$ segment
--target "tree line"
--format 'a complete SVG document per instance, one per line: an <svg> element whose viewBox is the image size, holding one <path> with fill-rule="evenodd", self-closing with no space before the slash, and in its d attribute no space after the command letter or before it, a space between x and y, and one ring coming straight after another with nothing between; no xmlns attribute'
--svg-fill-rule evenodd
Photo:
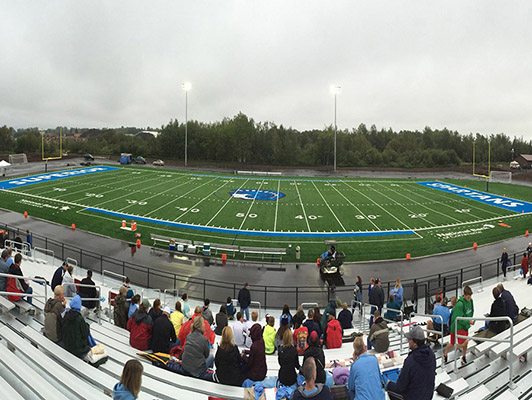
<svg viewBox="0 0 532 400"><path fill-rule="evenodd" d="M422 131L379 129L374 125L369 128L361 123L357 128L337 130L337 166L342 167L382 167L419 168L450 167L472 162L474 141L476 164L486 164L488 159L488 141L491 141L491 162L509 163L512 159L512 148L516 155L532 153L532 142L516 137L512 138L503 133L487 136L479 133L462 135L456 131L426 127ZM300 131L270 122L257 122L240 112L232 118L225 118L221 121L206 123L195 121L188 121L188 160L261 165L308 166L332 166L334 161L333 145L334 129L330 126L320 129ZM80 154L89 153L94 155L115 156L123 152L155 158L182 160L184 156L185 123L172 119L169 123L156 130L161 133L156 137L138 137L130 135L142 130L134 127L125 127L109 129L82 129L65 127L46 130L46 134L58 136L60 129L63 133L63 151ZM41 153L41 135L36 127L17 130L3 126L0 130L1 153L7 154L11 152ZM58 140L45 142L45 153L52 155L60 150ZM81 134L83 140L73 138L74 134Z"/></svg>

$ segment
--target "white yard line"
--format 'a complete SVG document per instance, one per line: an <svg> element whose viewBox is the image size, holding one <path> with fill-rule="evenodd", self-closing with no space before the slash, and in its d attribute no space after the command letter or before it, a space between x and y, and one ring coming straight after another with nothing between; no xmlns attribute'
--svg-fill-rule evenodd
<svg viewBox="0 0 532 400"><path fill-rule="evenodd" d="M274 222L274 228L273 230L275 233L276 229L277 220L278 210L279 201L280 187L280 180L278 180L278 188L277 193L278 193L276 201L275 217Z"/></svg>
<svg viewBox="0 0 532 400"><path fill-rule="evenodd" d="M377 206L408 229L408 230L412 230L412 228L410 227L394 215L391 213L385 208L378 203L377 203L369 197L360 191L349 184L345 181L340 181L343 183L360 194L365 197L369 200L375 205Z"/></svg>
<svg viewBox="0 0 532 400"><path fill-rule="evenodd" d="M334 186L331 185L344 199L348 201L348 203L352 206L368 221L378 230L382 230L370 219L354 204L343 194Z"/></svg>
<svg viewBox="0 0 532 400"><path fill-rule="evenodd" d="M211 192L208 196L205 197L195 204L187 209L188 210L184 212L179 216L175 219L172 221L176 222L177 221L186 214L196 207L202 202L207 199L219 190L229 183L230 182L225 182L222 186L218 187L215 191Z"/></svg>
<svg viewBox="0 0 532 400"><path fill-rule="evenodd" d="M72 202L50 198L42 196L36 195L30 193L24 192L1 189L1 191L8 193L35 198L42 200L60 203L74 206L84 208L90 207L89 206Z"/></svg>
<svg viewBox="0 0 532 400"><path fill-rule="evenodd" d="M252 208L258 194L261 189L262 185L264 184L264 180L263 179L257 191L256 189L255 195L252 201L250 206L247 211L245 216L239 228L238 229L240 230L244 224L250 212L251 208Z"/></svg>
<svg viewBox="0 0 532 400"><path fill-rule="evenodd" d="M449 215L436 210L431 208L416 201L410 197L407 196L400 193L393 189L391 189L391 191L415 203L420 206L425 208L435 213L439 214L443 216L451 219L459 223L464 221L462 221ZM383 184L378 184L385 188L386 188Z"/></svg>
<svg viewBox="0 0 532 400"><path fill-rule="evenodd" d="M120 190L122 190L131 186L137 185L138 187L139 183L140 182L136 181L132 183L125 186L121 186L117 188L115 185L115 188L107 191L96 193L99 194L104 195L110 193ZM121 184L136 178L128 178L126 179L125 179L120 182ZM78 201L84 198L86 197L84 197L74 201ZM71 192L73 193L68 193L70 194L79 193L77 192ZM82 190L80 191L82 192L88 190L86 189ZM106 186L107 185L102 185L102 187Z"/></svg>
<svg viewBox="0 0 532 400"><path fill-rule="evenodd" d="M321 197L325 203L325 204L333 215L344 231L345 232L347 231L341 222L333 211L328 203L325 199L324 197L317 187L314 181L312 181L312 183L314 187Z"/></svg>
<svg viewBox="0 0 532 400"><path fill-rule="evenodd" d="M309 232L311 232L311 231L308 218L307 217L304 206L302 201L301 196L298 189L298 181L297 183L294 179L294 185L296 189L297 194L300 201L300 205L301 205L304 216L307 226Z"/></svg>
<svg viewBox="0 0 532 400"><path fill-rule="evenodd" d="M224 204L218 211L205 225L205 226L209 226L209 225L223 209L233 198L231 195L229 198ZM245 181L237 190L237 191L241 189L249 180L251 178L249 178L245 180Z"/></svg>

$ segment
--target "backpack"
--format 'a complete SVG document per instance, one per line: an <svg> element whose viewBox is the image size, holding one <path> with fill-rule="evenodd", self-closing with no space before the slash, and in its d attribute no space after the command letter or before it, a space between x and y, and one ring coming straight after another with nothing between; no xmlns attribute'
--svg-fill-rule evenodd
<svg viewBox="0 0 532 400"><path fill-rule="evenodd" d="M302 329L300 328L297 333L296 340L296 347L297 351L301 354L307 349L308 345L307 343L308 331L307 329Z"/></svg>

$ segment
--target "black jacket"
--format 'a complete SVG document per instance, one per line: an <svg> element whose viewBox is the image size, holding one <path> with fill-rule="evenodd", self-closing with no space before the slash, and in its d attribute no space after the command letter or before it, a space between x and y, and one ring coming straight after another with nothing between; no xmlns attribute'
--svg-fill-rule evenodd
<svg viewBox="0 0 532 400"><path fill-rule="evenodd" d="M506 309L506 314L504 314L508 316L513 320L514 320L518 317L519 309L512 294L507 290L506 289L501 292L501 296L504 301Z"/></svg>
<svg viewBox="0 0 532 400"><path fill-rule="evenodd" d="M507 268L507 264L509 259L508 254L507 252L503 252L501 256L501 262L503 269L505 269Z"/></svg>
<svg viewBox="0 0 532 400"><path fill-rule="evenodd" d="M401 394L404 400L419 400L432 399L434 394L436 367L436 360L433 352L426 344L416 348L410 352L405 361L397 382L389 381L386 390Z"/></svg>
<svg viewBox="0 0 532 400"><path fill-rule="evenodd" d="M82 298L97 298L97 292L96 288L80 286L78 292L82 300L82 305L90 309L98 306L98 300L94 300L87 301ZM81 280L81 284L95 285L94 280L93 282L91 278L87 277Z"/></svg>
<svg viewBox="0 0 532 400"><path fill-rule="evenodd" d="M384 304L384 293L381 287L377 286L374 286L371 291L369 298L369 303L380 308L382 308Z"/></svg>
<svg viewBox="0 0 532 400"><path fill-rule="evenodd" d="M246 374L242 372L241 365L241 358L238 347L235 345L227 350L218 347L215 357L216 375L220 383L240 387L246 378Z"/></svg>
<svg viewBox="0 0 532 400"><path fill-rule="evenodd" d="M53 292L55 288L55 287L62 284L64 273L65 275L65 269L62 267L64 266L60 266L54 273L51 284L51 288Z"/></svg>
<svg viewBox="0 0 532 400"><path fill-rule="evenodd" d="M238 297L238 301L242 309L248 308L250 304L251 300L251 298L249 290L245 288L242 288L239 292Z"/></svg>
<svg viewBox="0 0 532 400"><path fill-rule="evenodd" d="M316 383L325 383L326 377L324 369L325 363L325 356L322 348L315 346L309 346L303 354L303 364L308 357L312 357L315 359L316 367Z"/></svg>
<svg viewBox="0 0 532 400"><path fill-rule="evenodd" d="M278 360L280 367L279 371L278 376L280 383L286 386L290 386L297 383L297 376L296 369L300 368L299 360L297 351L294 346L280 346L278 354Z"/></svg>
<svg viewBox="0 0 532 400"><path fill-rule="evenodd" d="M506 309L505 302L500 295L492 304L489 316L492 317L497 317L506 316ZM506 328L506 321L489 321L489 329L493 332L497 334L503 332Z"/></svg>
<svg viewBox="0 0 532 400"><path fill-rule="evenodd" d="M319 323L318 323L313 320L311 320L307 319L302 325L308 329L308 336L309 338L312 332L312 331L316 331L318 338L321 336L321 329Z"/></svg>
<svg viewBox="0 0 532 400"><path fill-rule="evenodd" d="M352 328L352 321L353 317L351 311L347 310L342 310L338 315L338 321L339 321L342 328L343 330Z"/></svg>
<svg viewBox="0 0 532 400"><path fill-rule="evenodd" d="M222 332L224 328L228 325L228 319L227 314L221 312L217 314L216 315L216 327L214 331L216 335L222 335Z"/></svg>
<svg viewBox="0 0 532 400"><path fill-rule="evenodd" d="M165 353L169 353L169 344L172 342L176 342L177 340L174 327L167 316L163 314L153 323L152 343L152 349L154 353L160 352Z"/></svg>

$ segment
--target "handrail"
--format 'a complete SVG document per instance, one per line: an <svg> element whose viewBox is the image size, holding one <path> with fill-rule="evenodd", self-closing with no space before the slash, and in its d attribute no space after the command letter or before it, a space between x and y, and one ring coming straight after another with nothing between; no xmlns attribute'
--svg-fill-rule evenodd
<svg viewBox="0 0 532 400"><path fill-rule="evenodd" d="M167 292L175 292L175 296L172 296L178 298L178 289L176 288L171 288L169 289L164 289L163 294L163 304L166 305L166 296Z"/></svg>
<svg viewBox="0 0 532 400"><path fill-rule="evenodd" d="M115 287L111 287L108 291L108 295L109 313L108 315L109 323L111 323L111 314L114 310L114 304L112 304L112 302L114 299L112 301L111 296L111 294L113 290L117 290L119 294L119 292L120 288ZM114 315L113 313L113 317L114 319Z"/></svg>
<svg viewBox="0 0 532 400"><path fill-rule="evenodd" d="M78 267L78 263L77 260L73 259L74 258L67 257L66 260L67 264L70 265L71 265L76 268Z"/></svg>
<svg viewBox="0 0 532 400"><path fill-rule="evenodd" d="M44 278L40 278L27 276L23 276L12 274L0 273L0 276L6 277L9 278L9 277L21 279L30 280L35 282L39 282L44 284L45 290L45 295L43 296L40 295L26 294L18 292L0 292L0 295L12 295L21 296L21 294L23 298L24 296L35 297L44 297L46 302L47 298L48 300L47 289L48 287L47 282Z"/></svg>
<svg viewBox="0 0 532 400"><path fill-rule="evenodd" d="M158 298L160 299L161 291L160 289L154 288L142 288L140 292L141 299L139 300L142 302L144 298L144 291L148 291L151 290L155 292L158 292L159 294Z"/></svg>
<svg viewBox="0 0 532 400"><path fill-rule="evenodd" d="M482 276L480 276L462 282L462 288L464 288L468 283L477 281L478 279L480 283L480 291L478 292L482 292L483 290L483 280Z"/></svg>
<svg viewBox="0 0 532 400"><path fill-rule="evenodd" d="M54 266L55 254L52 250L42 248L38 247L34 247L33 256L34 261L36 260L37 252L43 253L45 257L50 257L52 258L52 262L51 265ZM47 262L49 261L45 259L46 263Z"/></svg>
<svg viewBox="0 0 532 400"><path fill-rule="evenodd" d="M124 283L127 277L124 275L119 274L108 270L103 270L102 273L102 285L106 286L105 285L105 276L106 274L116 276L114 277L118 277L123 278L123 281Z"/></svg>
<svg viewBox="0 0 532 400"><path fill-rule="evenodd" d="M438 341L441 341L440 345L443 350L443 343L444 331L443 327L444 325L442 316L433 314L419 314L412 312L409 317L409 330L411 330L412 324L412 317L414 316L427 317L433 318L435 317L440 319L441 323L440 322L441 330L442 331L439 331L421 328L423 329L427 332L438 334L440 334ZM444 370L444 361L442 356L441 358L441 365L442 373Z"/></svg>
<svg viewBox="0 0 532 400"><path fill-rule="evenodd" d="M256 301L252 301L251 300L250 305L255 304L253 305L258 305L258 310L259 308L258 315L259 313L258 318L259 322L261 318L261 311L262 307L260 302Z"/></svg>
<svg viewBox="0 0 532 400"><path fill-rule="evenodd" d="M81 300L96 301L100 302L101 300L101 287L99 286L87 284L76 283L66 282L67 283L62 283L63 286L72 286L87 287L94 288L98 290L98 297L96 298L88 298L82 297L80 296ZM98 310L98 322L100 326L101 324L101 311L102 310ZM72 299L76 296L72 297L65 297L65 299ZM99 302L97 308L101 308Z"/></svg>
<svg viewBox="0 0 532 400"><path fill-rule="evenodd" d="M18 242L14 240L12 240L7 239L4 243L4 248L11 247L11 249L21 253L25 255L25 256L29 256L31 253L31 246L26 242ZM21 247L21 249L18 248Z"/></svg>
<svg viewBox="0 0 532 400"><path fill-rule="evenodd" d="M403 354L403 342L404 322L404 314L402 310L398 309L389 308L383 305L382 310L396 312L394 313L399 313L400 317L400 354ZM395 321L391 320L385 318L383 313L381 313L381 316L384 320L396 323L399 321Z"/></svg>
<svg viewBox="0 0 532 400"><path fill-rule="evenodd" d="M301 305L300 305L303 309L307 307L307 306L318 307L319 307L319 304L316 302L304 302L306 303L301 303Z"/></svg>
<svg viewBox="0 0 532 400"><path fill-rule="evenodd" d="M458 334L457 326L459 320L468 321L505 321L509 322L510 326L510 334L508 339L496 339L495 337L491 338L475 337L474 340L476 341L478 340L483 342L488 341L499 343L509 343L510 347L509 352L509 356L508 360L509 366L509 385L510 389L514 389L515 385L512 379L513 375L513 352L514 342L513 344L514 336L514 324L511 318L507 316L502 317L456 317L454 324L456 334L455 335L456 338L467 339L471 339L471 337L463 335ZM454 349L454 372L458 372L457 363L457 344L458 340L455 340Z"/></svg>

